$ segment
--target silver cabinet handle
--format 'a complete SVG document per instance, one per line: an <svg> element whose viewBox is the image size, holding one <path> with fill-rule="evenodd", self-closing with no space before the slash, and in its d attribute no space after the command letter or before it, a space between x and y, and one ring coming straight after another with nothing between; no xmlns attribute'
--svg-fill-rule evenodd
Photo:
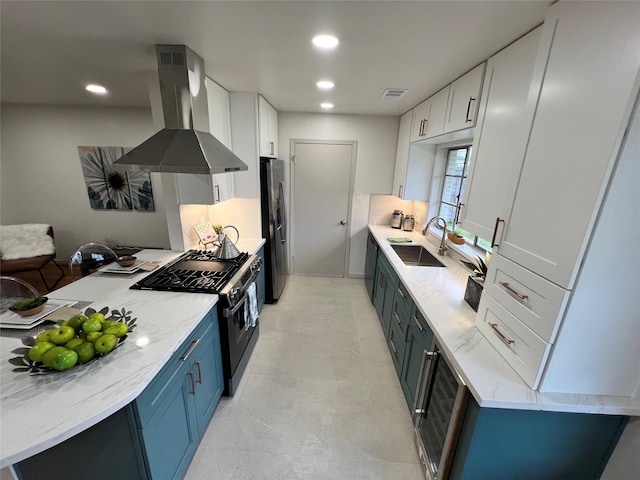
<svg viewBox="0 0 640 480"><path fill-rule="evenodd" d="M274 142L269 142L270 146L270 154L273 155L274 155L274 151L275 147Z"/></svg>
<svg viewBox="0 0 640 480"><path fill-rule="evenodd" d="M508 282L499 281L498 283L502 286L507 290L522 300L528 299L528 296L520 293L518 292L510 286Z"/></svg>
<svg viewBox="0 0 640 480"><path fill-rule="evenodd" d="M190 377L191 391L188 393L195 395L196 391L195 379L194 378L193 372L189 371L186 375Z"/></svg>
<svg viewBox="0 0 640 480"><path fill-rule="evenodd" d="M184 361L191 355L193 351L196 347L199 341L199 339L197 339L192 342L189 348L186 353L182 356L180 360L183 361Z"/></svg>
<svg viewBox="0 0 640 480"><path fill-rule="evenodd" d="M397 288L398 293L402 299L405 299L406 298L403 292L399 287L398 290Z"/></svg>
<svg viewBox="0 0 640 480"><path fill-rule="evenodd" d="M396 311L393 312L393 313L396 320L399 325L401 324L401 322L398 315Z"/></svg>
<svg viewBox="0 0 640 480"><path fill-rule="evenodd" d="M400 197L401 199L403 190L403 185L400 185L399 188L399 192L398 197Z"/></svg>
<svg viewBox="0 0 640 480"><path fill-rule="evenodd" d="M220 192L219 185L215 185L215 187L217 194L217 198L216 202L218 203L222 200L219 199L221 198L220 196Z"/></svg>
<svg viewBox="0 0 640 480"><path fill-rule="evenodd" d="M397 351L394 343L393 340L389 340L391 346L394 353L395 354L397 354Z"/></svg>
<svg viewBox="0 0 640 480"><path fill-rule="evenodd" d="M195 364L196 368L197 366L198 380L196 380L197 383L202 384L202 380L201 367L200 361L196 361Z"/></svg>
<svg viewBox="0 0 640 480"><path fill-rule="evenodd" d="M491 246L492 248L498 245L496 243L496 239L498 227L501 222L504 223L505 220L498 217L497 217L491 242Z"/></svg>
<svg viewBox="0 0 640 480"><path fill-rule="evenodd" d="M489 322L489 325L503 342L504 343L509 346L516 342L515 341L505 336L498 328L497 324Z"/></svg>
<svg viewBox="0 0 640 480"><path fill-rule="evenodd" d="M465 123L473 122L472 121L472 120L469 116L471 105L472 102L476 100L477 99L473 97L469 97L468 106L466 114Z"/></svg>
<svg viewBox="0 0 640 480"><path fill-rule="evenodd" d="M415 323L421 332L425 331L418 319L414 314L412 317Z"/></svg>

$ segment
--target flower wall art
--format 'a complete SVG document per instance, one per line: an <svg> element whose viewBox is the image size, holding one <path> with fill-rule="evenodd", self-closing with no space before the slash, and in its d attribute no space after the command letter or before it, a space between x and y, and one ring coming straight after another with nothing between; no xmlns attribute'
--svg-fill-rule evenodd
<svg viewBox="0 0 640 480"><path fill-rule="evenodd" d="M90 204L92 209L155 211L150 175L148 171L136 171L118 172L113 166L113 162L129 151L132 148L120 147L97 147L79 146L78 150Z"/></svg>

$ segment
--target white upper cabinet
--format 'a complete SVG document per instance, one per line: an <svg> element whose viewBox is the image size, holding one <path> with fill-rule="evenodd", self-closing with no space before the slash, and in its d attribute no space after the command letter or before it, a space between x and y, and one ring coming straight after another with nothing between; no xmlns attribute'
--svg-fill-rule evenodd
<svg viewBox="0 0 640 480"><path fill-rule="evenodd" d="M417 106L413 110L413 122L410 140L412 142L429 138L442 134L444 130L444 126L447 109L447 104L449 93L449 86L447 86Z"/></svg>
<svg viewBox="0 0 640 480"><path fill-rule="evenodd" d="M260 156L276 158L278 154L278 143L277 112L263 97L259 95L258 98L259 135L259 148Z"/></svg>
<svg viewBox="0 0 640 480"><path fill-rule="evenodd" d="M395 167L394 176L394 180L392 190L392 194L402 198L403 191L405 187L406 174L408 162L409 150L409 139L412 132L412 121L413 115L416 109L407 112L403 115L400 118Z"/></svg>
<svg viewBox="0 0 640 480"><path fill-rule="evenodd" d="M212 205L234 197L234 183L233 172L213 175L181 174L175 174L177 199L179 204L197 204ZM232 149L229 92L205 76L205 84L207 92L210 132L213 136L230 149Z"/></svg>
<svg viewBox="0 0 640 480"><path fill-rule="evenodd" d="M602 201L638 88L637 82L640 65L640 5L636 2L588 2L567 2L551 10L556 16L546 18L532 85L542 77L539 98L510 219L499 246L500 254L565 288L572 288Z"/></svg>
<svg viewBox="0 0 640 480"><path fill-rule="evenodd" d="M409 144L409 138L411 129L413 112L409 111L400 118L400 121L392 195L393 194L405 200L412 200L427 201L429 192L429 180L433 167L435 147L426 145Z"/></svg>
<svg viewBox="0 0 640 480"><path fill-rule="evenodd" d="M429 98L418 105L414 107L411 113L413 113L413 123L411 129L410 141L412 142L426 138L426 131L429 119L430 103ZM411 123L411 116L409 120Z"/></svg>
<svg viewBox="0 0 640 480"><path fill-rule="evenodd" d="M478 66L452 83L450 87L448 98L447 115L444 127L445 133L468 128L475 126L486 62Z"/></svg>
<svg viewBox="0 0 640 480"><path fill-rule="evenodd" d="M485 76L471 158L469 174L461 211L462 228L488 240L492 239L496 221L507 222L513 202L525 152L527 139L533 119L535 102L528 103L529 90L542 28L539 27L489 59Z"/></svg>

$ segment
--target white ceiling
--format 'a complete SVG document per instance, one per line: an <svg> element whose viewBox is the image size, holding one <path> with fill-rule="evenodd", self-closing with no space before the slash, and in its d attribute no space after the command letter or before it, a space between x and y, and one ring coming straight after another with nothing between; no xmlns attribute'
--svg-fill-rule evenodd
<svg viewBox="0 0 640 480"><path fill-rule="evenodd" d="M17 1L1 0L0 4L1 60L1 102L70 105L148 106L147 74L156 69L155 44L186 44L204 59L207 74L228 90L261 92L278 111L318 112L321 100L333 101L335 113L399 115L542 22L548 1L127 1ZM338 36L341 42L336 52L316 52L310 42L312 35L327 31ZM410 91L400 101L379 100L385 88L406 88ZM100 83L109 89L109 96L99 98L83 90L86 83ZM319 92L314 83L321 79L332 79L337 86L331 93Z"/></svg>

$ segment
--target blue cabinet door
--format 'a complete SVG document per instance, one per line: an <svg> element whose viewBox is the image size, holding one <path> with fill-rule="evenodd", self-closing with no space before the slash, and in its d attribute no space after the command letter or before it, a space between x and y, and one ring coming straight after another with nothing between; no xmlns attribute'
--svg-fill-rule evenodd
<svg viewBox="0 0 640 480"><path fill-rule="evenodd" d="M153 414L140 433L142 438L147 466L152 478L180 479L186 471L197 447L199 434L197 422L191 406L192 385L190 380L187 376L188 369L183 366L175 371L168 383L163 395L162 402L158 405Z"/></svg>
<svg viewBox="0 0 640 480"><path fill-rule="evenodd" d="M200 348L193 353L193 358L185 360L190 361L188 373L190 383L193 374L193 393L191 397L193 402L196 420L200 437L204 434L224 389L218 322L217 317L212 319L205 333L200 338ZM212 312L209 316L215 316L217 312Z"/></svg>
<svg viewBox="0 0 640 480"><path fill-rule="evenodd" d="M424 352L429 349L433 338L433 334L420 312L414 306L414 310L410 316L402 372L400 376L400 380L407 403L411 412L413 412L420 372L423 360Z"/></svg>

